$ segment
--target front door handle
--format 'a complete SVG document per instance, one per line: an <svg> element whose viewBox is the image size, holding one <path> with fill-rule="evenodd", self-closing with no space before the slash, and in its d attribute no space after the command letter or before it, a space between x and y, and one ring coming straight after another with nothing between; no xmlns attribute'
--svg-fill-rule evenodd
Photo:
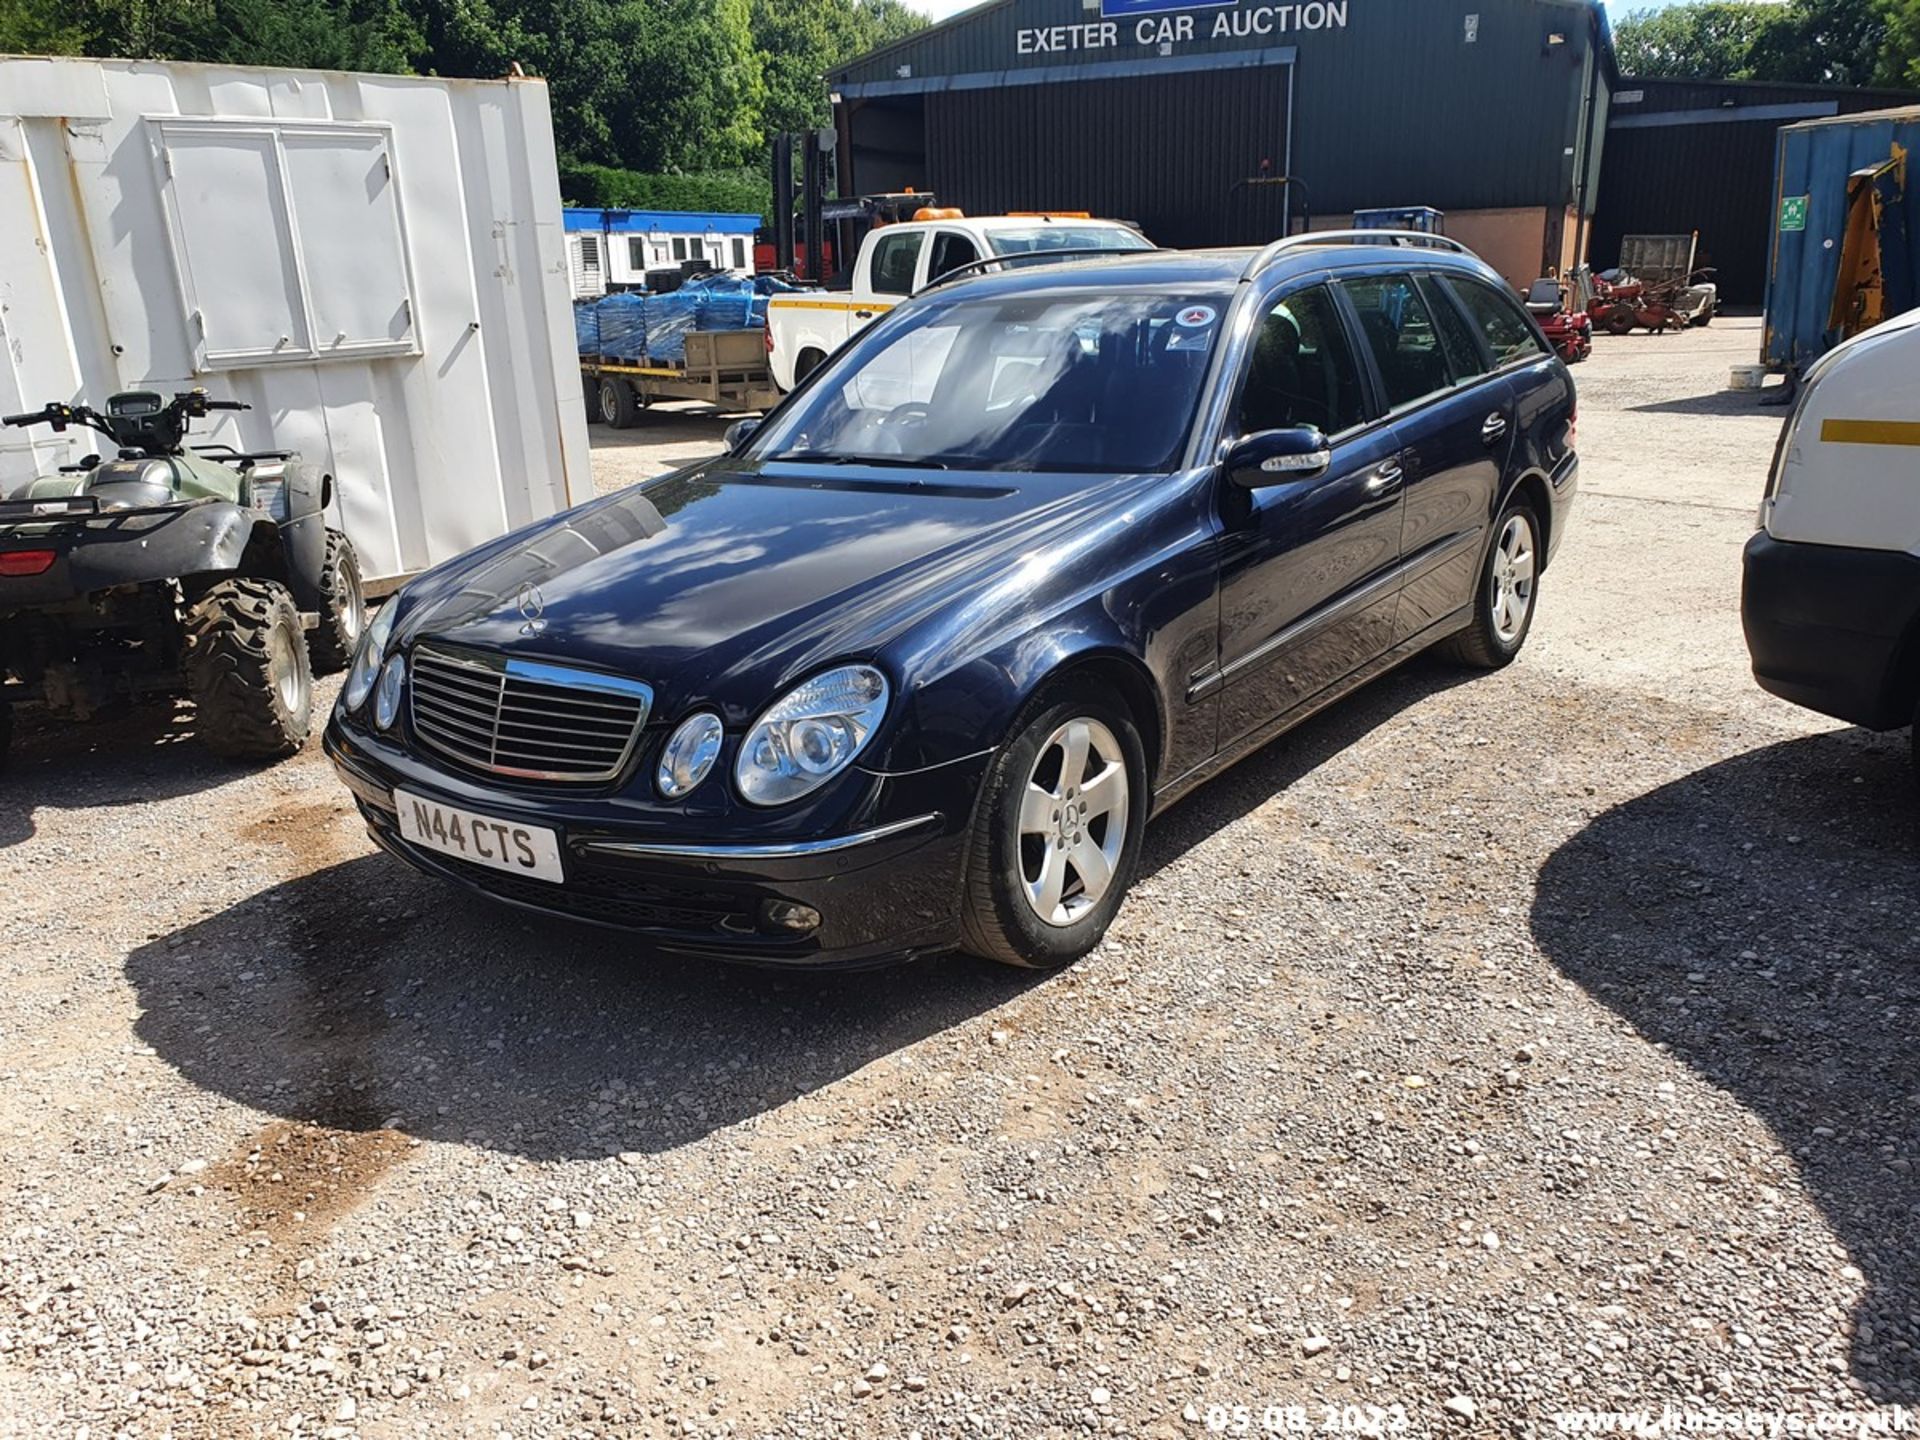
<svg viewBox="0 0 1920 1440"><path fill-rule="evenodd" d="M1365 488L1372 493L1384 493L1399 485L1403 478L1403 469L1398 463L1388 462L1375 470L1365 481Z"/></svg>
<svg viewBox="0 0 1920 1440"><path fill-rule="evenodd" d="M1490 444L1502 437L1507 432L1508 422L1500 412L1494 412L1485 419L1480 431L1483 441Z"/></svg>
<svg viewBox="0 0 1920 1440"><path fill-rule="evenodd" d="M869 319L873 318L875 312L868 309L859 309L854 312L855 318L862 319Z"/></svg>

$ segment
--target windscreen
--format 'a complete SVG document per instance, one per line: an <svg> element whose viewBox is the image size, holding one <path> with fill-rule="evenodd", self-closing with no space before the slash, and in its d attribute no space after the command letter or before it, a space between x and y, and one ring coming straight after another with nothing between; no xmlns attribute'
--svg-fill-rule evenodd
<svg viewBox="0 0 1920 1440"><path fill-rule="evenodd" d="M1068 473L1165 472L1176 465L1195 413L1205 370L1225 313L1226 296L1054 294L920 304L870 333L762 430L750 452L759 460Z"/></svg>
<svg viewBox="0 0 1920 1440"><path fill-rule="evenodd" d="M1039 253L1055 250L1079 250L1092 249L1122 251L1148 250L1155 247L1137 231L1118 225L1078 225L1049 223L1021 229L996 229L987 236L988 244L994 253L1000 255Z"/></svg>

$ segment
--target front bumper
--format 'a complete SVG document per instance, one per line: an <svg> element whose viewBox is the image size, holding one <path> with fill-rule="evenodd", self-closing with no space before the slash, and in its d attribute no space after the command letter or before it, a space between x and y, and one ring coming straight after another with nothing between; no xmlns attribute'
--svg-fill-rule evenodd
<svg viewBox="0 0 1920 1440"><path fill-rule="evenodd" d="M951 949L958 943L960 897L971 805L986 764L983 757L905 776L867 776L871 794L858 821L837 834L787 839L724 840L664 833L658 823L625 826L569 809L569 794L490 787L484 780L426 765L401 748L348 729L333 721L324 735L324 750L351 791L374 842L424 872L513 906L631 932L652 951L756 964L816 968L861 968ZM565 882L557 884L472 863L412 844L401 833L392 795L395 785L449 806L558 831ZM793 904L819 912L819 925L802 933L783 927L773 916Z"/></svg>
<svg viewBox="0 0 1920 1440"><path fill-rule="evenodd" d="M1777 541L1761 530L1744 547L1742 621L1757 683L1768 692L1821 713L1875 730L1899 728L1914 720L1913 702L1902 682L1907 641L1920 617L1920 558L1906 553Z"/></svg>

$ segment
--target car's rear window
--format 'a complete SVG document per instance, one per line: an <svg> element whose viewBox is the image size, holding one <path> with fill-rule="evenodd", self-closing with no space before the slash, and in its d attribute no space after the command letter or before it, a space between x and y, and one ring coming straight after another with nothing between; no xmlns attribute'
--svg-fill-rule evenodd
<svg viewBox="0 0 1920 1440"><path fill-rule="evenodd" d="M1182 453L1229 296L1081 293L917 303L866 334L761 431L750 453L763 460L1072 473L1164 472L1173 468Z"/></svg>
<svg viewBox="0 0 1920 1440"><path fill-rule="evenodd" d="M1038 253L1054 250L1087 250L1137 251L1155 248L1140 232L1118 225L1079 225L1050 223L1025 229L995 229L987 237L992 250L999 255Z"/></svg>

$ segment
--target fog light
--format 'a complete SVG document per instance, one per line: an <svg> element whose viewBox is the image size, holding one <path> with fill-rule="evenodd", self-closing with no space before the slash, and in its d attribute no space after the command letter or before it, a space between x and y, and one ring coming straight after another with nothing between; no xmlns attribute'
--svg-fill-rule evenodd
<svg viewBox="0 0 1920 1440"><path fill-rule="evenodd" d="M719 754L724 737L723 724L718 716L707 711L690 717L675 730L664 747L657 771L656 780L662 794L671 800L683 797L703 782L712 769Z"/></svg>
<svg viewBox="0 0 1920 1440"><path fill-rule="evenodd" d="M796 933L808 933L818 928L822 921L821 913L809 906L789 901L771 900L763 903L761 910L763 923L769 928Z"/></svg>
<svg viewBox="0 0 1920 1440"><path fill-rule="evenodd" d="M375 695L374 718L377 728L384 731L390 728L396 719L406 670L404 658L398 654L388 660L380 674Z"/></svg>

